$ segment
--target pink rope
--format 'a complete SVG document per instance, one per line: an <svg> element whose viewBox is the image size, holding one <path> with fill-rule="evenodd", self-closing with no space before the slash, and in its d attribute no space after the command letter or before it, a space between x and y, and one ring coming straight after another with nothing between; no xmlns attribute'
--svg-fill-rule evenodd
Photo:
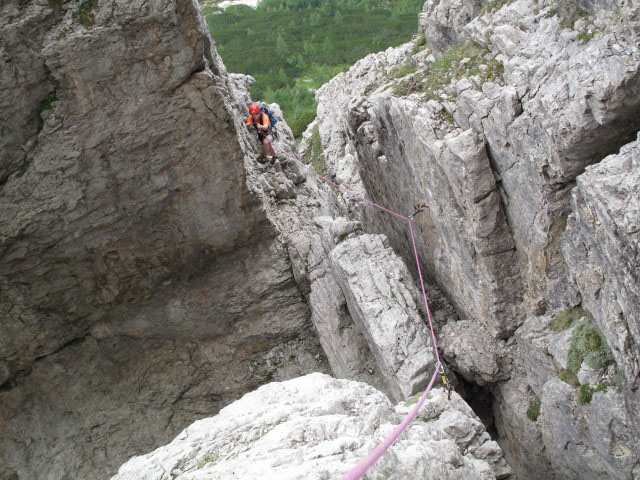
<svg viewBox="0 0 640 480"><path fill-rule="evenodd" d="M294 157L290 156L283 150L279 149L281 155L293 160L297 163L328 183L348 194L357 198L364 202L377 208L407 221L409 225L412 245L414 252L418 274L420 279L421 287L433 344L436 357L436 364L434 373L426 389L415 406L398 426L372 451L357 465L344 475L340 480L359 480L366 472L395 441L398 437L412 421L422 406L429 392L432 388L440 368L441 364L435 333L426 295L425 290L423 277L421 271L417 248L413 231L411 218L404 216L379 205L344 187L335 183L328 178L316 172L309 166L303 163Z"/></svg>
<svg viewBox="0 0 640 480"><path fill-rule="evenodd" d="M429 384L416 405L399 425L372 451L359 463L339 480L359 480L366 472L380 457L394 442L397 438L405 429L414 418L422 406L426 398L434 383L438 373L439 365L436 365L436 368Z"/></svg>
<svg viewBox="0 0 640 480"><path fill-rule="evenodd" d="M421 271L418 254L413 231L412 224L411 220L409 218L408 222L411 236L412 244L414 251L416 263L421 284L422 293L427 315L433 342L437 363L439 366L441 363L440 358L438 350L437 345L434 329L429 307L426 296L423 278Z"/></svg>

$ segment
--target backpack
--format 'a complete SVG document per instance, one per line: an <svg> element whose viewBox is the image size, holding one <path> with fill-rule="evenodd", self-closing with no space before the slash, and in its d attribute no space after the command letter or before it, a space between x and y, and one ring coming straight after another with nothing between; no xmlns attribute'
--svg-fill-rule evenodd
<svg viewBox="0 0 640 480"><path fill-rule="evenodd" d="M267 115L269 119L270 125L270 132L274 139L278 140L278 135L276 126L277 120L273 114L269 109L266 104L261 103L260 106L261 112Z"/></svg>

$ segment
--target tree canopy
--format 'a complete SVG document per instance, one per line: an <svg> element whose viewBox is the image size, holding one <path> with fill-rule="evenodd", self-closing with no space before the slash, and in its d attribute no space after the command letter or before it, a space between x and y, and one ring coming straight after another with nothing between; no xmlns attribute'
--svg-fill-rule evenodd
<svg viewBox="0 0 640 480"><path fill-rule="evenodd" d="M243 5L230 6L221 12L213 11L206 16L209 29L228 71L252 75L256 80L251 92L253 99L280 104L288 124L298 137L315 116L316 104L314 94L315 89L366 55L408 41L417 29L417 14L422 8L423 0L262 0L256 9Z"/></svg>

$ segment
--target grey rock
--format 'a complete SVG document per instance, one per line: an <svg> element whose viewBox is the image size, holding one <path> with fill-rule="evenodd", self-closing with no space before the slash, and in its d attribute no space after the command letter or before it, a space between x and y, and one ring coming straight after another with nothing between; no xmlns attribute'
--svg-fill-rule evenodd
<svg viewBox="0 0 640 480"><path fill-rule="evenodd" d="M637 269L636 170L630 156L637 155L637 142L625 148L617 160L603 159L634 139L640 127L637 113L640 96L640 28L637 3L586 5L582 8L606 8L573 25L581 31L567 29L565 15L578 12L575 6L560 7L557 14L550 7L522 0L476 15L475 5L443 0L426 3L420 27L433 45L415 54L412 43L369 56L319 90L317 124L328 169L342 185L404 215L412 215L422 204L413 221L417 244L426 272L441 286L461 317L480 322L494 339L506 339L525 322L516 335L518 346L512 380L520 383L520 405L535 394L540 399L565 363L570 333L556 334L546 329L548 309L582 305L592 311L624 372L624 395L630 432L612 426L609 434L638 439L638 384ZM477 74L439 86L426 101L420 90L402 94L408 87L389 73L395 66L410 64L418 68L414 81L428 74L429 64L449 46L472 40L488 49L479 72L490 72L489 65L503 64L490 79ZM567 467L559 470L558 450L564 446L537 431L542 443L534 456L559 478L630 478L634 469L616 459L596 438L589 447L563 450ZM345 198L345 211L359 219L365 231L382 232L408 263L413 253L406 243L405 226ZM516 429L510 437L518 472L526 478L538 460L526 460L518 440L523 413L501 408L495 420ZM574 414L575 399L563 411L566 441L588 445L592 438L584 429L585 416ZM449 335L452 363L466 376L484 382L476 364L491 352L460 363L455 336ZM602 415L616 415L621 407L617 402L600 406L611 409ZM533 445L535 434L523 434L527 445ZM580 465L582 452L591 457Z"/></svg>
<svg viewBox="0 0 640 480"><path fill-rule="evenodd" d="M604 368L596 370L590 367L584 361L577 375L578 381L582 384L587 384L592 386L596 386L602 378L604 372Z"/></svg>
<svg viewBox="0 0 640 480"><path fill-rule="evenodd" d="M270 379L286 379L313 371L331 370L311 324L309 309L294 278L287 253L278 234L279 223L290 217L285 203L294 197L306 202L310 196L295 170L279 163L262 175L254 161L260 147L243 125L250 78L228 75L215 50L196 2L189 0L155 0L139 4L119 0L94 6L95 24L81 25L75 14L80 2L10 2L2 4L1 72L0 256L0 463L21 479L103 478L126 458L164 443L192 421L213 412ZM39 112L40 101L54 89L57 96L50 109ZM283 147L288 148L292 136L283 121Z"/></svg>
<svg viewBox="0 0 640 480"><path fill-rule="evenodd" d="M494 390L495 400L494 405L495 423L498 434L498 441L505 454L508 463L512 466L515 476L520 479L533 479L542 478L552 480L561 480L561 476L556 473L546 455L546 448L542 438L542 419L533 422L527 415L527 411L532 402L539 398L534 394L526 381L521 377L515 377L510 380L498 384Z"/></svg>
<svg viewBox="0 0 640 480"><path fill-rule="evenodd" d="M313 374L285 382L266 385L228 406L216 416L194 423L169 444L146 455L134 458L122 466L112 480L130 480L143 478L149 480L229 478L258 479L317 479L336 478L344 474L391 432L410 408L400 404L394 408L384 395L365 384L334 379L322 374ZM509 478L510 474L499 447L490 437L469 407L455 393L450 401L442 390L434 389L419 416L424 421L414 421L383 457L368 470L367 479L425 479L440 477L460 480L470 478L484 479Z"/></svg>
<svg viewBox="0 0 640 480"><path fill-rule="evenodd" d="M629 444L632 434L627 423L622 396L611 389L594 394L591 403L584 405L577 404L575 391L571 386L557 379L553 379L544 386L541 412L544 442L547 447L547 455L558 475L564 478L607 479L632 479L632 471L638 460L638 455L633 444Z"/></svg>
<svg viewBox="0 0 640 480"><path fill-rule="evenodd" d="M423 7L423 11L419 15L419 28L424 34L430 47L433 51L441 54L448 49L464 41L462 32L466 24L479 13L484 2L481 0L476 0L469 2L465 2L458 0L428 0Z"/></svg>
<svg viewBox="0 0 640 480"><path fill-rule="evenodd" d="M516 336L520 358L522 359L523 365L528 383L539 398L541 397L545 383L555 376L556 370L553 360L548 350L551 339L554 335L548 327L551 318L546 316L544 317L533 317L527 320L516 332Z"/></svg>
<svg viewBox="0 0 640 480"><path fill-rule="evenodd" d="M419 313L419 296L405 265L388 246L384 236L366 234L344 240L332 250L330 258L335 277L343 292L352 318L366 339L393 398L397 401L407 398L426 386L435 368L435 356L429 333Z"/></svg>
<svg viewBox="0 0 640 480"><path fill-rule="evenodd" d="M574 327L571 327L553 336L549 341L548 350L557 364L562 368L567 368L567 364L568 354L574 329Z"/></svg>
<svg viewBox="0 0 640 480"><path fill-rule="evenodd" d="M338 378L363 381L388 394L389 390L386 379L368 345L365 337L354 322L342 289L335 277L328 255L335 246L339 236L335 236L336 224L339 232L351 223L342 218L334 220L330 217L317 217L314 222L324 226L323 230L311 239L307 262L310 280L309 302L312 314L311 318L334 374Z"/></svg>
<svg viewBox="0 0 640 480"><path fill-rule="evenodd" d="M38 146L29 157L29 165L22 176L14 174L4 182L0 207L2 266L1 317L20 320L1 324L0 358L15 365L16 371L27 369L36 358L51 353L75 338L80 337L118 305L142 302L164 281L191 265L202 250L208 258L246 242L253 231L269 236L272 231L261 206L250 193L245 182L243 137L224 70L193 2L158 1L134 12L127 1L96 8L96 27L87 29L73 22L71 6L64 8L64 17L74 31L58 39L58 25L37 52L58 85L57 98L38 138ZM153 37L163 39L154 47L166 60L157 65L146 65L147 51L154 43ZM151 33L141 26L156 21L157 29ZM9 51L9 57L19 57L22 53ZM28 16L31 6L20 13ZM218 178L216 171L227 172Z"/></svg>
<svg viewBox="0 0 640 480"><path fill-rule="evenodd" d="M481 324L471 321L448 322L440 331L438 337L443 356L452 367L467 380L482 385L492 384L509 378L509 363L507 359L508 353L502 343L494 340Z"/></svg>
<svg viewBox="0 0 640 480"><path fill-rule="evenodd" d="M208 272L199 277L174 277L172 284L161 289L154 300L114 319L96 324L88 335L35 363L30 373L10 389L0 392L1 410L0 453L1 463L13 467L21 478L42 479L78 478L97 479L110 475L127 458L168 441L191 422L219 409L267 381L288 379L313 371L330 371L308 315L308 310L293 278L285 256L275 240L271 245L254 245L225 256L210 264Z"/></svg>
<svg viewBox="0 0 640 480"><path fill-rule="evenodd" d="M610 156L597 165L589 168L577 180L577 186L572 192L572 203L573 213L569 216L567 228L563 238L562 252L571 275L580 290L584 305L592 313L598 325L604 334L622 374L625 386L625 395L631 419L640 435L640 425L637 387L640 383L640 297L638 283L640 240L638 235L640 222L640 171L638 167L640 159L640 140L636 140L620 150L619 154Z"/></svg>

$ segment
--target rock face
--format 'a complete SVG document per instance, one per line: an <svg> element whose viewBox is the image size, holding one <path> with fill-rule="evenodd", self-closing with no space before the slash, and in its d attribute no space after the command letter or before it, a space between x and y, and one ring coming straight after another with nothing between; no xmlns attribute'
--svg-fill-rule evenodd
<svg viewBox="0 0 640 480"><path fill-rule="evenodd" d="M8 17L11 27L5 49L16 69L26 56L16 44L39 21L52 27L29 54L45 65L57 96L50 110L42 110L43 126L37 137L37 146L29 151L21 171L10 176L3 185L2 220L2 317L17 318L19 322L2 322L2 339L11 340L0 349L5 375L3 381L30 367L34 360L85 334L100 321L117 316L117 306L149 299L153 290L188 268L196 258L210 258L248 242L254 233L268 234L269 224L247 188L243 164L246 147L238 131L237 114L224 69L199 21L196 4L185 1L175 3L159 1L139 9L124 1L94 10L95 24L85 28L74 17L75 4L56 8L31 2L24 6L8 5L18 18ZM36 109L33 121L37 123L40 98L31 97ZM9 91L8 97L20 97L19 91ZM161 52L161 63L152 59ZM203 135L187 135L195 130Z"/></svg>
<svg viewBox="0 0 640 480"><path fill-rule="evenodd" d="M327 478L343 472L395 426L408 407L393 407L380 391L397 402L424 387L435 365L405 223L318 183L292 160L296 144L281 115L281 160L272 165L257 165L258 144L242 124L252 78L225 72L194 0L165 0L104 2L8 0L0 13L0 314L0 476L12 479L105 479L129 456L157 448L194 420L211 415L258 386L318 371L365 384L314 375L258 389L214 418L191 427L167 447L126 464L116 478L295 478ZM461 378L492 393L497 436L519 479L634 479L640 476L638 237L639 216L640 6L635 2L535 2L520 0L501 5L442 0L425 3L419 36L412 43L367 57L318 91L318 114L301 153L324 159L335 182L411 218L444 360ZM448 403L436 389L421 416L371 474L371 478L508 478L511 471L481 423L457 395ZM560 314L580 305L592 313L561 331L554 330Z"/></svg>
<svg viewBox="0 0 640 480"><path fill-rule="evenodd" d="M518 348L512 379L496 387L498 428L504 433L501 443L510 463L524 469L535 469L537 477L555 479L573 478L598 479L632 479L637 477L640 454L637 450L631 410L625 407L625 397L612 380L612 372L616 367L594 371L583 361L577 377L568 376L566 346L571 355L578 327L555 333L550 327L554 316L530 317L516 333ZM592 371L589 376L583 375L587 371Z"/></svg>
<svg viewBox="0 0 640 480"><path fill-rule="evenodd" d="M385 378L391 380L389 387L392 398L398 400L406 398L425 388L435 368L436 361L428 329L423 322L418 310L419 297L414 285L404 283L410 280L409 272L404 264L387 245L384 237L371 234L345 240L331 251L330 256L336 279L343 291L354 322L367 341Z"/></svg>
<svg viewBox="0 0 640 480"><path fill-rule="evenodd" d="M638 347L638 184L637 171L640 87L640 12L638 2L532 2L520 0L499 4L428 0L420 17L421 35L408 44L369 56L318 90L318 117L315 123L329 174L341 185L405 215L412 214L425 272L442 288L463 320L441 326L442 355L465 380L484 387L493 393L496 427L507 456L520 478L536 478L532 472L543 471L546 478L634 478L639 475L640 435L637 389L640 354ZM612 350L615 364L602 371L583 363L574 373L577 390L557 378L570 363L576 325L563 332L553 332L548 325L558 312L579 305L591 312L602 339ZM402 227L346 198L346 211L360 221L365 231L383 233L408 263L411 256ZM309 132L303 151L319 152ZM614 375L619 375L620 390L614 387Z"/></svg>
<svg viewBox="0 0 640 480"><path fill-rule="evenodd" d="M289 196L300 173L276 170L265 185L252 177L257 147L242 124L245 78L229 78L213 47L195 1L156 0L142 4L127 2L4 2L0 16L2 152L0 163L0 404L0 461L10 479L102 479L133 454L155 448L196 419L212 413L252 389L272 379L284 379L329 368L311 323L308 306L293 277L287 253L267 212L272 184Z"/></svg>
<svg viewBox="0 0 640 480"><path fill-rule="evenodd" d="M339 181L396 210L411 213L421 203L427 206L416 218L418 235L428 268L464 316L484 322L491 333L501 338L510 335L522 320L519 304L528 312L542 312L548 302L560 305L565 299L547 298L546 292L563 282L565 271L558 247L570 208L569 193L579 172L629 141L640 126L636 104L625 99L638 97L639 68L637 20L629 9L616 21L594 17L598 34L586 44L561 28L553 10L536 8L525 2L516 2L496 12L479 17L463 27L457 41L478 41L482 49L467 43L445 57L471 66L443 77L429 52L411 44L364 58L347 73L337 77L319 91L318 127L328 164ZM364 227L385 232L400 249L401 228L363 212ZM424 28L428 40L439 17L432 14ZM427 3L428 12L446 7ZM520 22L521 30L508 25Z"/></svg>
<svg viewBox="0 0 640 480"><path fill-rule="evenodd" d="M217 416L196 422L184 431L171 443L149 454L135 458L124 464L111 480L218 479L320 479L337 478L345 473L381 441L411 408L400 403L394 408L385 396L371 387L361 383L334 379L318 373L281 383L274 383L264 386L225 408ZM428 479L438 477L462 480L472 478L483 479L510 478L510 472L496 443L492 441L473 411L454 393L451 400L447 400L445 392L436 388L424 404L419 421L413 422L391 448L368 472L367 479Z"/></svg>
<svg viewBox="0 0 640 480"><path fill-rule="evenodd" d="M577 186L572 192L572 210L563 239L562 252L570 273L581 293L583 303L593 313L611 348L617 364L623 372L625 399L637 432L640 432L640 335L640 190L640 138L622 148L617 155L611 155L598 164L588 168L577 180Z"/></svg>
<svg viewBox="0 0 640 480"><path fill-rule="evenodd" d="M296 145L277 105L271 108L280 119L282 159L273 166L256 164L257 144L243 124L251 77L227 74L214 49L194 1L155 0L140 6L125 2L88 6L79 2L12 2L3 7L2 82L8 89L1 102L3 137L0 216L0 403L0 461L3 477L23 479L103 478L131 455L156 448L194 420L213 413L261 384L318 371L369 381L400 401L424 386L434 367L433 353L408 269L379 235L343 240L358 223L326 216L340 211L331 190L308 180L294 162L286 160ZM358 277L375 274L378 290L372 291ZM334 225L335 239L326 240L322 217Z"/></svg>

